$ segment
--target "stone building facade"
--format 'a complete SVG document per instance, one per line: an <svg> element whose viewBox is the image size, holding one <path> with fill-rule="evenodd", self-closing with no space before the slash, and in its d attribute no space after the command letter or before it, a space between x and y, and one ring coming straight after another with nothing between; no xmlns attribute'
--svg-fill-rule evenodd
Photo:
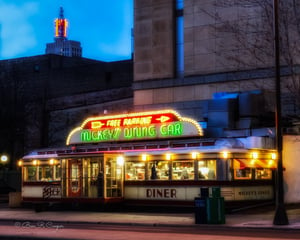
<svg viewBox="0 0 300 240"><path fill-rule="evenodd" d="M236 93L238 98L238 94L247 92L252 95L259 90L260 102L252 103L252 109L256 103L260 110L259 116L265 113L273 113L275 109L274 100L275 92L274 69L274 59L272 29L266 22L264 5L258 4L249 5L250 1L230 1L190 0L180 1L166 0L156 1L136 0L134 12L134 85L134 108L138 110L172 107L199 120L207 118L209 113L207 100L211 100L223 93ZM289 80L291 82L290 72L282 67L283 109L285 114L297 114L295 102L287 88ZM253 48L257 42L261 43L257 48ZM237 122L234 128L238 128L241 123ZM248 120L257 123L256 118ZM234 30L233 26L240 26ZM283 66L286 66L286 62L282 62ZM238 119L242 116L234 116ZM259 100L254 97L249 97L254 99Z"/></svg>

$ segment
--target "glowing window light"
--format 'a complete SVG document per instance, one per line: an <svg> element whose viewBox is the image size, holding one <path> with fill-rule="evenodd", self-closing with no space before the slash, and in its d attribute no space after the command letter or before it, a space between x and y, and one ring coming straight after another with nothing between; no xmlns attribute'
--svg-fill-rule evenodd
<svg viewBox="0 0 300 240"><path fill-rule="evenodd" d="M200 171L203 175L207 175L209 171L210 170L206 167L202 167L199 169Z"/></svg>
<svg viewBox="0 0 300 240"><path fill-rule="evenodd" d="M204 166L205 164L205 162L204 161L199 161L198 163L200 167L200 165Z"/></svg>
<svg viewBox="0 0 300 240"><path fill-rule="evenodd" d="M169 153L167 153L166 156L166 160L171 160L172 155Z"/></svg>
<svg viewBox="0 0 300 240"><path fill-rule="evenodd" d="M274 165L274 160L273 159L268 161L268 166L271 167Z"/></svg>
<svg viewBox="0 0 300 240"><path fill-rule="evenodd" d="M117 159L117 165L122 166L124 165L124 157L122 156L118 156Z"/></svg>

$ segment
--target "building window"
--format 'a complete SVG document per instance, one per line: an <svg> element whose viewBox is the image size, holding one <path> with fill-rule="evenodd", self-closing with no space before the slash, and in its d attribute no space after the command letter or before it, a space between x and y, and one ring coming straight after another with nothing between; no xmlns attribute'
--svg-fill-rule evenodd
<svg viewBox="0 0 300 240"><path fill-rule="evenodd" d="M61 170L60 165L43 165L41 166L26 166L24 169L24 181L45 181L49 182L54 181L59 181L61 178Z"/></svg>
<svg viewBox="0 0 300 240"><path fill-rule="evenodd" d="M216 178L216 160L201 160L199 161L198 162L198 179L201 180L215 180Z"/></svg>
<svg viewBox="0 0 300 240"><path fill-rule="evenodd" d="M271 169L263 168L262 169L260 168L258 169L256 169L255 172L255 179L272 179L272 171Z"/></svg>
<svg viewBox="0 0 300 240"><path fill-rule="evenodd" d="M169 174L170 176L169 167L169 161L150 161L148 164L148 180L169 180Z"/></svg>
<svg viewBox="0 0 300 240"><path fill-rule="evenodd" d="M126 161L125 166L125 180L145 180L145 162L139 161Z"/></svg>
<svg viewBox="0 0 300 240"><path fill-rule="evenodd" d="M172 179L175 180L194 180L194 161L189 161L184 160L180 161L174 161L172 164Z"/></svg>
<svg viewBox="0 0 300 240"><path fill-rule="evenodd" d="M233 173L234 179L241 179L239 180L248 179L272 179L272 169L273 165L268 162L270 161L257 159L258 160L240 159L234 159L233 162Z"/></svg>

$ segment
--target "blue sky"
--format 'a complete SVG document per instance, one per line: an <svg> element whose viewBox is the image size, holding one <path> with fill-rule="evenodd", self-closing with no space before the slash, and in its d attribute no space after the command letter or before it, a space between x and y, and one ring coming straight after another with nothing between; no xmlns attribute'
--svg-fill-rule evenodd
<svg viewBox="0 0 300 240"><path fill-rule="evenodd" d="M104 61L115 61L119 60L130 59L132 48L131 30L133 26L133 0L0 0L0 60L38 55L45 53L46 43L54 42L54 20L58 17L60 5L64 8L64 15L68 20L69 24L68 33L68 39L81 42L83 53L83 57Z"/></svg>

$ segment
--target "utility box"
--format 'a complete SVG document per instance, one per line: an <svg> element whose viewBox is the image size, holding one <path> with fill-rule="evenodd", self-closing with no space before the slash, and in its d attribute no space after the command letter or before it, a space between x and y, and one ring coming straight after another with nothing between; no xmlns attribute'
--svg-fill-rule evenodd
<svg viewBox="0 0 300 240"><path fill-rule="evenodd" d="M21 192L10 192L9 195L9 206L10 208L14 208L21 207L22 199Z"/></svg>
<svg viewBox="0 0 300 240"><path fill-rule="evenodd" d="M206 224L207 222L207 209L206 198L205 198L199 197L201 198L195 198L195 224Z"/></svg>

